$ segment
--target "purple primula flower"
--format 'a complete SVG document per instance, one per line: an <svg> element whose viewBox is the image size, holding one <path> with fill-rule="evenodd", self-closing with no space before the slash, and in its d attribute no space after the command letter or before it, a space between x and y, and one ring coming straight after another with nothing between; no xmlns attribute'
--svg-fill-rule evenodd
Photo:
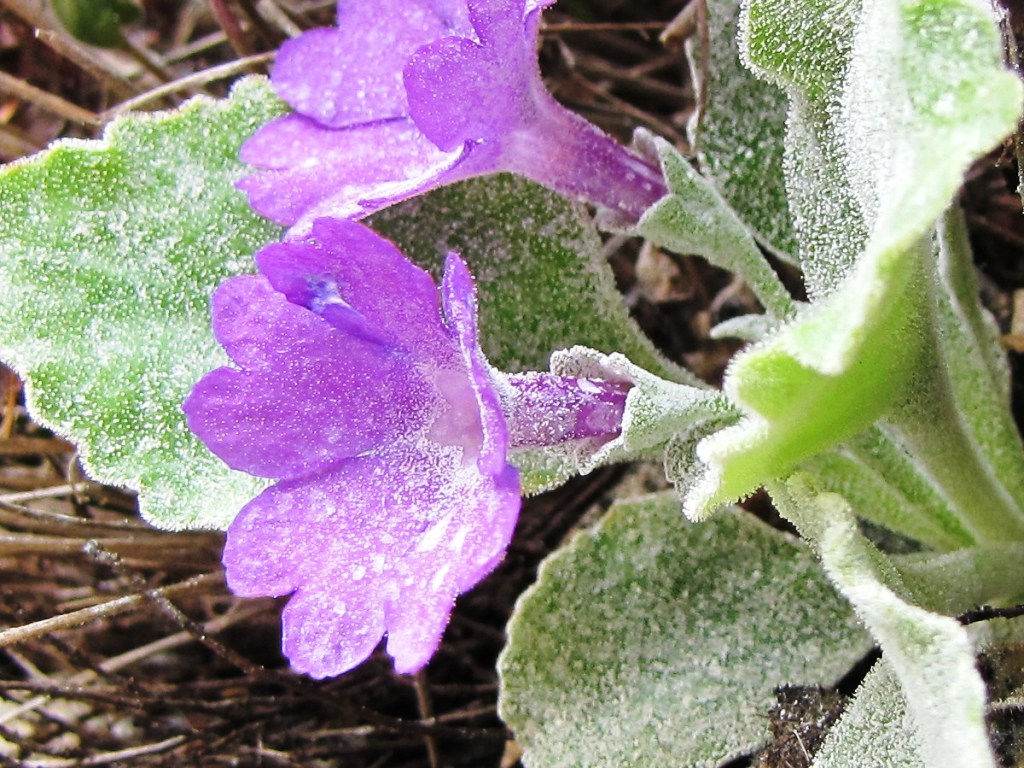
<svg viewBox="0 0 1024 768"><path fill-rule="evenodd" d="M623 219L634 221L667 191L657 166L626 149L584 119L559 105L545 89L536 59L541 10L554 0L339 0L337 28L310 31L282 46L271 80L279 94L297 111L267 125L242 147L242 160L266 170L240 182L256 211L303 234L319 216L359 217L427 189L479 175L510 170L570 196L596 203Z"/></svg>
<svg viewBox="0 0 1024 768"><path fill-rule="evenodd" d="M533 374L507 376L492 369L478 347L474 283L458 255L449 255L440 292L427 273L407 261L394 245L354 221L319 219L306 238L270 245L255 256L261 275L230 278L213 295L213 329L234 364L211 372L197 384L183 406L191 429L232 468L277 481L243 508L229 528L223 557L230 589L243 596L292 594L283 616L283 647L294 668L318 678L342 673L368 657L384 634L399 673L419 670L435 651L457 595L473 586L496 566L509 543L520 505L518 472L507 461L510 449L580 440L608 441L618 434L629 384Z"/></svg>

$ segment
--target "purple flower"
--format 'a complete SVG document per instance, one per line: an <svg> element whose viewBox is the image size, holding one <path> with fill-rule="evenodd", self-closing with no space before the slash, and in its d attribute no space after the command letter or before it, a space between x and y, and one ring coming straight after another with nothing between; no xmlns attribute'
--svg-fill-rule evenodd
<svg viewBox="0 0 1024 768"><path fill-rule="evenodd" d="M622 218L634 221L666 191L656 166L627 150L590 123L559 105L545 89L536 59L541 10L554 0L339 0L337 28L313 30L283 45L271 78L278 94L297 111L265 126L242 147L242 160L266 170L240 182L255 210L301 234L320 216L360 217L402 199L437 186L480 175L505 171L518 173L572 197L594 202Z"/></svg>
<svg viewBox="0 0 1024 768"><path fill-rule="evenodd" d="M214 333L235 365L210 372L195 387L184 405L190 428L232 468L277 481L243 508L229 529L223 558L230 588L242 596L293 594L284 612L283 647L294 668L318 678L342 673L370 655L384 633L398 672L421 669L436 649L457 595L473 586L499 563L511 537L520 504L518 472L507 461L510 448L587 439L607 442L619 431L628 384L534 374L506 376L491 369L477 343L475 295L472 278L458 255L449 254L440 292L428 274L406 260L394 245L354 221L319 219L306 238L270 245L255 256L262 274L229 279L215 293L212 303Z"/></svg>

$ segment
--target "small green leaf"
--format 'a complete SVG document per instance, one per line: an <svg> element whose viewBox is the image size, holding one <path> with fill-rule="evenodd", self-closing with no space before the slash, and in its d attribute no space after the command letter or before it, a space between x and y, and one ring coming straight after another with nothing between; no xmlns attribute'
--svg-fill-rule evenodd
<svg viewBox="0 0 1024 768"><path fill-rule="evenodd" d="M73 36L87 43L102 47L117 47L125 40L121 28L124 24L134 22L140 18L141 12L139 6L129 0L52 0L53 9L59 20Z"/></svg>
<svg viewBox="0 0 1024 768"><path fill-rule="evenodd" d="M901 684L915 733L918 752L924 764L954 768L995 768L984 724L986 689L975 665L974 646L967 629L952 618L921 608L894 564L860 534L855 517L842 496L818 493L808 475L798 475L783 483L774 483L768 488L778 508L820 552L825 570L840 592L849 599L883 649L883 654Z"/></svg>
<svg viewBox="0 0 1024 768"><path fill-rule="evenodd" d="M26 381L28 408L35 418L78 444L87 472L98 481L139 489L143 514L161 527L223 527L260 486L259 480L229 470L188 431L180 405L194 383L206 372L227 362L210 331L209 296L222 278L252 269L251 254L280 231L254 214L232 184L246 171L236 157L241 141L283 109L264 79L239 82L228 101L194 100L175 112L125 117L109 126L102 141L68 141L0 171L0 353Z"/></svg>
<svg viewBox="0 0 1024 768"><path fill-rule="evenodd" d="M655 139L662 167L670 192L643 214L636 231L653 242L681 254L697 254L718 267L731 271L743 278L770 315L785 319L794 313L794 303L781 281L763 256L746 226L709 182L700 176L667 141Z"/></svg>
<svg viewBox="0 0 1024 768"><path fill-rule="evenodd" d="M702 47L706 42L692 37L687 47L692 70L700 79L697 86L703 98L701 109L689 126L690 142L694 145L702 169L713 182L727 202L752 229L759 240L781 257L796 258L797 249L786 191L783 164L787 100L781 89L754 76L740 60L737 22L740 6L739 0L704 0L707 13L706 52Z"/></svg>
<svg viewBox="0 0 1024 768"><path fill-rule="evenodd" d="M507 371L546 370L551 352L578 344L609 352L618 350L640 366L671 379L697 385L693 375L663 358L630 317L601 251L601 243L592 222L581 207L550 191L518 177L502 174L438 189L375 214L370 225L397 243L412 259L438 276L447 251L456 250L465 258L475 276L478 288L482 347L492 365Z"/></svg>
<svg viewBox="0 0 1024 768"><path fill-rule="evenodd" d="M815 476L821 490L839 494L848 500L860 517L937 551L946 551L973 544L974 538L941 494L908 464L913 460L879 429L871 428L841 448L820 454L802 465L802 469Z"/></svg>
<svg viewBox="0 0 1024 768"><path fill-rule="evenodd" d="M812 764L812 768L927 768L918 753L913 726L900 685L887 663L883 659L873 667L858 689L853 700L847 707L839 721L828 734Z"/></svg>
<svg viewBox="0 0 1024 768"><path fill-rule="evenodd" d="M906 289L929 251L921 246L912 257L864 263L829 300L803 308L795 320L735 358L723 382L726 395L746 412L742 421L706 438L698 447L698 455L706 468L686 502L686 514L696 520L718 508L750 493L767 480L791 473L800 463L869 428L880 416L904 400L920 351L912 320L922 315L920 294Z"/></svg>
<svg viewBox="0 0 1024 768"><path fill-rule="evenodd" d="M967 548L941 554L929 553L913 553L890 556L904 582L922 605L933 611L949 615L958 615L981 606L1014 606L1024 603L1024 570L1019 566L1024 560L1024 542L1004 542Z"/></svg>
<svg viewBox="0 0 1024 768"><path fill-rule="evenodd" d="M756 747L769 737L766 713L774 700L773 688L783 684L831 684L867 649L864 637L848 609L826 583L811 553L795 540L738 511L697 526L681 519L676 496L668 493L614 506L598 529L581 534L544 563L536 585L521 598L509 627L509 643L499 662L501 677L500 715L512 726L530 768L630 766L715 766L727 758Z"/></svg>

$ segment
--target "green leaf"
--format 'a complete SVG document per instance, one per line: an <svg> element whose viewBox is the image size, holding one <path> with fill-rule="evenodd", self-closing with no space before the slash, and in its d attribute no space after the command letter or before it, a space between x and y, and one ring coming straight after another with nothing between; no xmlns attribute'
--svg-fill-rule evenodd
<svg viewBox="0 0 1024 768"><path fill-rule="evenodd" d="M861 534L848 504L839 495L818 493L808 475L798 475L783 483L774 483L769 489L778 508L820 552L824 568L839 591L849 599L881 646L884 656L901 684L916 737L918 753L925 765L941 765L950 768L995 768L984 724L986 689L976 668L973 643L967 629L952 618L927 610L918 604L897 568Z"/></svg>
<svg viewBox="0 0 1024 768"><path fill-rule="evenodd" d="M730 502L749 494L765 481L788 474L802 462L870 427L882 414L904 400L919 353L912 320L921 316L919 294L905 289L913 274L923 269L924 248L919 248L913 257L888 261L881 270L875 262L856 272L830 300L803 309L795 321L735 357L722 385L727 396L745 411L743 420L706 438L697 448L705 471L686 501L687 516L697 519Z"/></svg>
<svg viewBox="0 0 1024 768"><path fill-rule="evenodd" d="M142 14L140 8L129 0L52 0L53 9L59 20L72 35L85 42L102 47L115 47L124 43L124 37L121 29L122 25L138 20Z"/></svg>
<svg viewBox="0 0 1024 768"><path fill-rule="evenodd" d="M706 51L702 47L705 41L692 38L687 47L692 71L698 75L697 87L703 98L700 110L689 126L689 136L703 171L714 183L727 202L751 228L759 240L777 254L787 258L797 257L797 247L786 191L783 163L787 105L785 94L777 87L755 77L740 60L737 23L740 6L739 0L707 0Z"/></svg>
<svg viewBox="0 0 1024 768"><path fill-rule="evenodd" d="M876 664L867 675L839 721L828 734L812 764L813 768L926 768L917 752L914 730L899 683L884 659Z"/></svg>
<svg viewBox="0 0 1024 768"><path fill-rule="evenodd" d="M847 608L829 588L811 553L793 539L738 511L699 525L687 524L679 514L676 496L668 493L614 506L598 529L583 533L543 563L537 584L521 598L509 626L509 643L499 662L501 678L500 714L513 728L529 768L572 766L712 766L768 740L767 712L774 700L773 688L784 683L830 684L866 649L865 640Z"/></svg>
<svg viewBox="0 0 1024 768"><path fill-rule="evenodd" d="M538 185L515 176L505 174L472 180L433 191L375 214L370 223L378 232L395 241L410 258L439 277L445 255L451 250L459 251L477 279L482 347L491 364L506 371L545 370L552 352L579 344L607 352L621 352L638 365L669 379L699 385L693 375L663 358L631 318L601 251L601 243L591 219L581 207Z"/></svg>
<svg viewBox="0 0 1024 768"><path fill-rule="evenodd" d="M948 551L973 544L975 539L950 503L905 448L897 443L889 432L878 427L872 427L838 449L821 454L802 465L802 469L816 477L820 490L834 492L844 497L857 512L859 517L898 533L936 551Z"/></svg>
<svg viewBox="0 0 1024 768"><path fill-rule="evenodd" d="M222 527L259 488L261 481L229 470L188 431L180 405L194 383L209 370L228 362L210 332L208 297L223 277L252 270L251 253L279 234L279 229L251 213L243 196L232 188L245 169L236 158L240 143L258 127L283 111L264 79L239 82L228 100L195 99L175 112L127 117L110 124L101 141L67 141L0 172L0 353L26 381L27 406L35 418L78 444L87 473L98 481L139 489L143 515L161 527Z"/></svg>
<svg viewBox="0 0 1024 768"><path fill-rule="evenodd" d="M1010 410L1007 364L994 323L977 301L979 291L963 218L958 210L951 210L939 220L932 249L933 268L920 288L928 302L917 319L917 341L929 351L915 378L912 397L888 418L888 428L906 452L923 465L933 486L954 505L975 542L1000 542L1010 538L1024 541L1024 448Z"/></svg>
<svg viewBox="0 0 1024 768"><path fill-rule="evenodd" d="M886 0L861 7L856 3L830 4L812 0L752 0L745 15L742 48L759 71L784 87L791 97L787 168L792 204L804 250L800 259L813 303L791 323L735 359L724 382L725 393L746 411L744 421L703 441L697 452L708 468L687 502L687 513L696 517L748 493L769 478L786 476L805 460L857 434L913 396L936 356L931 333L921 331L921 318L930 317L926 287L934 270L930 229L948 205L970 163L1014 129L1021 102L1021 84L1002 67L999 38L990 8L973 0ZM994 511L999 522L1020 531L1019 515L1005 499ZM978 535L990 535L984 524Z"/></svg>
<svg viewBox="0 0 1024 768"><path fill-rule="evenodd" d="M942 553L914 553L890 556L903 581L921 604L930 610L949 615L958 615L983 605L1006 607L1020 605L1024 600L1024 574L1019 564L1024 561L1024 542L1003 542Z"/></svg>
<svg viewBox="0 0 1024 768"><path fill-rule="evenodd" d="M733 272L744 279L769 314L777 318L787 318L793 314L795 305L781 281L763 256L748 229L709 182L701 177L669 143L657 138L655 142L670 192L645 212L637 226L637 233L654 242L681 254L698 254L716 266Z"/></svg>
<svg viewBox="0 0 1024 768"><path fill-rule="evenodd" d="M798 260L803 270L809 296L814 299L833 291L863 249L866 229L846 179L840 127L836 125L841 109L843 80L851 54L854 32L861 7L859 0L836 3L825 0L752 0L742 8L739 24L739 55L756 73L770 83L782 88L789 98L783 161L789 205L799 243Z"/></svg>
<svg viewBox="0 0 1024 768"><path fill-rule="evenodd" d="M756 72L785 89L790 98L786 144L787 185L802 247L800 258L812 300L833 292L861 253L900 252L921 237L948 204L970 162L1014 130L1021 103L1021 83L1003 66L1001 41L990 5L982 0L895 0L831 3L821 0L752 0L741 18L741 50Z"/></svg>

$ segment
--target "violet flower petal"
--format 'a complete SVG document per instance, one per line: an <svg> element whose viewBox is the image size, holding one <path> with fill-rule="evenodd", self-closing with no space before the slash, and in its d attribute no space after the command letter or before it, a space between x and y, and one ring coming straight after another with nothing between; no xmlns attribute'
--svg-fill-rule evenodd
<svg viewBox="0 0 1024 768"><path fill-rule="evenodd" d="M478 461L481 471L492 474L498 474L507 471L508 431L498 394L494 387L492 372L479 347L477 336L477 313L475 289L472 277L466 265L456 253L450 253L446 261L445 271L442 283L442 295L445 314L455 331L476 399L481 423L482 437Z"/></svg>
<svg viewBox="0 0 1024 768"><path fill-rule="evenodd" d="M308 239L269 246L256 257L264 276L234 277L219 289L214 299L215 333L239 368L218 368L197 384L184 406L192 429L231 465L281 479L245 506L229 528L223 559L230 588L244 596L294 594L284 612L283 647L295 668L318 678L342 673L367 657L384 633L398 672L414 671L427 662L439 642L456 596L474 585L497 565L509 543L520 505L518 472L507 463L508 435L491 371L477 345L475 294L471 275L457 255L448 256L441 295L425 272L407 262L393 245L354 221L316 221Z"/></svg>
<svg viewBox="0 0 1024 768"><path fill-rule="evenodd" d="M311 30L282 45L274 67L273 84L278 94L298 112L330 127L341 127L407 115L408 111L401 75L403 66L416 48L439 37L451 34L465 34L470 31L464 0L339 0L336 28Z"/></svg>
<svg viewBox="0 0 1024 768"><path fill-rule="evenodd" d="M552 0L351 0L340 3L338 28L307 33L284 46L271 79L280 94L300 112L265 125L242 149L243 160L265 170L238 182L257 212L291 228L289 237L303 236L318 217L360 218L396 202L445 184L501 171L517 173L574 198L590 201L613 213L607 220L627 227L667 191L659 170L556 102L544 88L536 53L541 11Z"/></svg>
<svg viewBox="0 0 1024 768"><path fill-rule="evenodd" d="M457 351L440 316L438 289L432 277L405 257L394 244L358 223L342 219L318 219L307 238L269 245L255 256L257 265L275 289L297 304L324 318L327 322L351 335L375 340L399 348L412 359L443 368L460 366Z"/></svg>
<svg viewBox="0 0 1024 768"><path fill-rule="evenodd" d="M244 276L228 279L213 296L213 332L239 368L222 367L205 376L195 387L183 405L190 429L231 467L254 475L277 478L301 475L327 463L352 456L395 438L418 412L418 392L428 386L407 358L380 344L340 333L314 314L287 301L260 276Z"/></svg>
<svg viewBox="0 0 1024 768"><path fill-rule="evenodd" d="M667 191L659 170L622 146L587 121L558 104L545 89L537 62L536 49L542 3L525 3L521 0L466 0L478 40L461 37L442 38L418 49L406 66L404 74L410 114L422 131L443 149L452 149L460 143L487 146L492 167L475 169L480 173L512 171L565 194L600 204L623 218L623 224L636 220Z"/></svg>
<svg viewBox="0 0 1024 768"><path fill-rule="evenodd" d="M359 201L388 198L420 177L431 178L458 162L461 152L447 153L439 150L407 117L340 130L330 129L300 115L293 114L271 121L244 144L240 156L243 161L269 170L245 177L236 185L248 195L251 206L260 214L282 225L293 225L302 220L302 230L307 232L313 220L320 217L359 218L383 206L365 206Z"/></svg>
<svg viewBox="0 0 1024 768"><path fill-rule="evenodd" d="M539 13L524 22L522 0L471 0L468 4L471 20L479 41L454 36L440 39L418 49L406 65L404 77L411 113L418 127L441 149L450 151L468 141L498 141L510 132L535 120L535 103L545 92L537 62L536 39L530 29L539 23Z"/></svg>
<svg viewBox="0 0 1024 768"><path fill-rule="evenodd" d="M296 593L284 616L285 651L295 669L317 677L338 675L363 660L386 630L389 650L399 672L417 670L435 651L457 593L477 582L500 557L511 535L520 503L517 481L510 485L478 471L472 462L465 464L460 450L452 447L423 451L418 444L402 443L378 454L351 459L312 477L278 483L248 504L230 527L223 557L230 588L240 595L269 594L267 585Z"/></svg>

